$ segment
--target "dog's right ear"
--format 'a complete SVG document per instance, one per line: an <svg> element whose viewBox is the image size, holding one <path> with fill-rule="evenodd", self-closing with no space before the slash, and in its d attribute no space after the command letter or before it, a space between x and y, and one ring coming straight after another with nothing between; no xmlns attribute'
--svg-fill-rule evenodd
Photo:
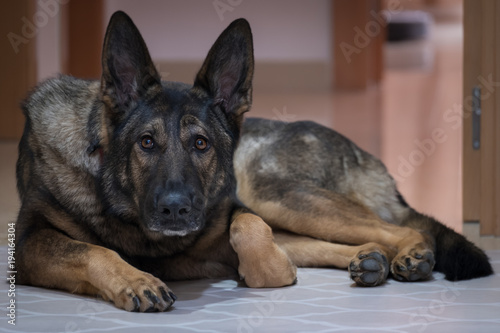
<svg viewBox="0 0 500 333"><path fill-rule="evenodd" d="M112 123L119 122L126 113L133 108L139 98L145 95L148 90L156 86L161 85L161 79L152 61L145 43L137 28L128 15L123 12L119 11L113 14L107 29L103 47L102 64L101 92L103 101L107 106Z"/></svg>

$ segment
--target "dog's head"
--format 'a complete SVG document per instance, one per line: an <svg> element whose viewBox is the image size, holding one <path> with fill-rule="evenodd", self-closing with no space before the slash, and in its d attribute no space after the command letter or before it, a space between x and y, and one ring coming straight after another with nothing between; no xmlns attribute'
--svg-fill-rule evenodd
<svg viewBox="0 0 500 333"><path fill-rule="evenodd" d="M102 61L101 96L106 108L102 120L105 129L102 140L102 149L104 153L102 177L104 196L109 211L126 221L139 221L145 231L153 236L182 236L195 234L203 229L210 214L222 198L231 194L234 189L232 158L238 140L243 114L250 109L251 102L253 67L253 51L251 29L244 19L234 21L219 37L210 50L192 85L170 82L162 82L139 32L129 17L121 11L111 17L104 43Z"/></svg>

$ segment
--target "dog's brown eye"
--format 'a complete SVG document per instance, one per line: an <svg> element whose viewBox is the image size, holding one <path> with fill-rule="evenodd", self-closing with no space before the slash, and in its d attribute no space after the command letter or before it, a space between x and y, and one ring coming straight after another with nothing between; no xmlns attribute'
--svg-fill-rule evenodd
<svg viewBox="0 0 500 333"><path fill-rule="evenodd" d="M147 149L152 149L154 146L154 142L151 136L145 136L141 138L141 144L142 148Z"/></svg>
<svg viewBox="0 0 500 333"><path fill-rule="evenodd" d="M203 150L207 149L208 145L208 143L206 139L201 137L198 137L195 142L195 145L196 149L203 151Z"/></svg>

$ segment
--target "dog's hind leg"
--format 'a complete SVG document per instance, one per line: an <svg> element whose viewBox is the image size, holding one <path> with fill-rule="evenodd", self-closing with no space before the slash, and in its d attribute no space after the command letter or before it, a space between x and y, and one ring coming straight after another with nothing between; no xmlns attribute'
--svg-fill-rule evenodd
<svg viewBox="0 0 500 333"><path fill-rule="evenodd" d="M394 251L384 246L374 243L369 243L357 246L332 243L309 237L290 233L282 231L273 231L275 241L280 247L297 266L302 267L332 267L348 269L351 277L358 285L367 286L376 286L385 282L389 273L389 264L395 255Z"/></svg>
<svg viewBox="0 0 500 333"><path fill-rule="evenodd" d="M281 186L279 200L261 200L258 196L245 197L245 192L240 192L242 201L266 221L275 230L286 230L297 234L304 235L330 242L357 245L372 243L381 244L397 253L391 261L391 272L396 272L398 278L411 281L427 279L431 276L434 260L433 253L434 245L432 239L413 229L394 225L381 220L378 216L365 206L358 202L343 195L314 186L291 184L288 189L286 185Z"/></svg>
<svg viewBox="0 0 500 333"><path fill-rule="evenodd" d="M266 287L279 287L294 284L296 279L296 267L281 248L274 242L271 228L259 217L253 214L247 213L236 213L230 228L230 243L238 255L239 263L238 271L241 277L249 287L255 288Z"/></svg>

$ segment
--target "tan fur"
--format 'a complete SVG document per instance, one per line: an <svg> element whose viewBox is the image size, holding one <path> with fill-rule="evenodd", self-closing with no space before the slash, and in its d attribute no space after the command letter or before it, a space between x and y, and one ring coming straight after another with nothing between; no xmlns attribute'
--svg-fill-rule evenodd
<svg viewBox="0 0 500 333"><path fill-rule="evenodd" d="M296 265L302 267L326 267L347 268L355 256L362 251L382 251L392 258L395 254L394 251L375 243L369 243L358 246L354 246L329 242L307 236L303 236L282 231L275 231L274 236L276 242Z"/></svg>
<svg viewBox="0 0 500 333"><path fill-rule="evenodd" d="M134 295L141 299L139 311L143 312L153 308L157 310L162 311L169 306L162 298L161 287L167 292L171 291L162 281L150 274L140 271L123 261L116 253L105 248L95 246L91 246L86 260L88 260L88 269L84 274L83 280L88 282L99 290L99 295L106 300L113 300L115 305L128 311L134 311L136 305L133 301ZM158 299L158 304L153 304L145 295L146 289L152 293L153 298Z"/></svg>
<svg viewBox="0 0 500 333"><path fill-rule="evenodd" d="M38 233L27 246L26 250L41 254L45 253L51 249L61 256L56 263L45 261L52 259L41 256L35 261L30 258L18 257L22 261L27 260L31 270L27 271L19 282L66 290L74 292L96 296L100 296L106 300L112 300L119 307L129 311L150 311L154 310L163 311L172 305L164 300L162 293L169 293L170 289L161 281L150 274L141 271L128 264L115 252L103 247L73 240L53 230L45 230ZM75 254L71 256L65 255L70 247ZM145 293L146 290L153 295L148 297ZM152 303L151 298L158 301Z"/></svg>
<svg viewBox="0 0 500 333"><path fill-rule="evenodd" d="M240 262L238 269L241 278L245 280L246 284L250 287L256 288L265 287L279 287L293 284L296 278L296 267L290 260L283 250L276 245L273 240L273 236L271 228L259 217L253 214L246 213L238 215L233 221L230 230L230 242L233 248L238 254Z"/></svg>
<svg viewBox="0 0 500 333"><path fill-rule="evenodd" d="M415 255L420 258L433 251L433 244L419 232L410 228L393 225L382 220L370 210L356 201L339 194L325 190L315 189L321 196L304 195L293 191L283 198L283 202L300 202L309 206L309 211L294 210L279 202L267 201L262 201L257 193L253 192L245 176L240 172L236 176L243 176L239 180L238 194L241 200L256 212L275 230L286 230L296 234L285 236L276 233L277 242L285 251L297 266L333 266L341 268L349 268L349 264L358 260L360 255L370 248L374 251L384 254L391 265L391 272L396 267L404 268L408 265L407 259L413 264L418 265ZM334 243L357 245L361 247L353 247ZM327 251L331 251L328 255L323 255ZM408 275L410 272L401 272Z"/></svg>

